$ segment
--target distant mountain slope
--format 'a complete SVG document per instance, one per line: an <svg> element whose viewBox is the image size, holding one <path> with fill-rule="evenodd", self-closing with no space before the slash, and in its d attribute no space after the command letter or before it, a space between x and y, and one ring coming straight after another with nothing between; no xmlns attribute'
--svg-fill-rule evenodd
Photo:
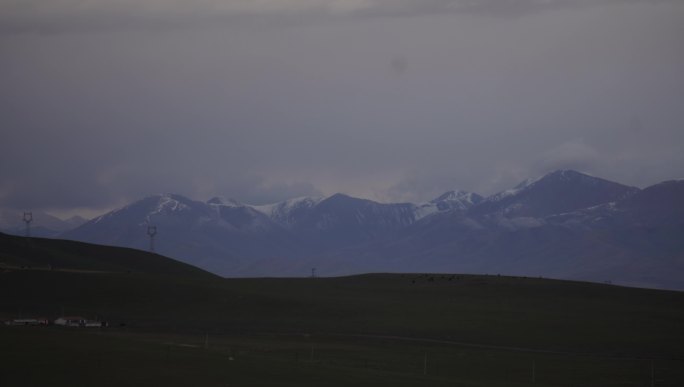
<svg viewBox="0 0 684 387"><path fill-rule="evenodd" d="M355 198L341 194L336 194L319 202L293 223L292 228L296 234L323 249L334 247L352 246L368 242L374 239L384 237L393 231L404 227L414 222L414 205L408 203L390 204L382 204L368 200Z"/></svg>
<svg viewBox="0 0 684 387"><path fill-rule="evenodd" d="M33 219L30 226L30 231L32 236L41 237L53 237L58 234L77 227L86 222L86 219L76 216L63 220L41 211L30 211ZM4 208L0 210L0 232L4 232L9 234L24 236L26 231L25 224L23 220L24 211Z"/></svg>
<svg viewBox="0 0 684 387"><path fill-rule="evenodd" d="M577 210L546 216L529 216L536 203L524 200L504 203L513 206L509 212L507 206L484 210L476 207L466 214L442 213L424 219L410 227L404 238L385 248L378 256L394 256L397 266L415 270L425 263L436 271L493 272L521 275L536 275L597 281L607 281L638 286L684 289L684 223L684 181L669 181L636 191L617 189L627 193L622 199ZM598 185L602 191L605 186L601 181Z"/></svg>
<svg viewBox="0 0 684 387"><path fill-rule="evenodd" d="M324 198L298 198L270 205L253 206L215 197L206 203L171 194L152 196L97 218L61 236L69 239L146 249L149 243L146 233L148 224L158 226L157 247L159 252L226 276L304 276L315 266L322 275L338 275L377 271L427 271L511 274L612 282L632 285L684 289L684 181L668 181L642 190L568 170L561 170L522 183L513 189L485 198L473 193L450 191L427 203L380 203L339 194Z"/></svg>
<svg viewBox="0 0 684 387"><path fill-rule="evenodd" d="M496 214L511 218L516 217L540 217L572 211L623 199L639 191L639 189L601 179L570 170L559 170L546 175L538 179L525 181L514 188L489 197L471 209L471 214L476 215Z"/></svg>
<svg viewBox="0 0 684 387"><path fill-rule="evenodd" d="M206 203L192 200L180 195L168 194L151 196L127 206L94 219L80 227L60 235L64 238L101 244L122 246L147 250L150 243L146 228L151 225L157 227L158 233L155 238L158 253L178 258L213 272L224 274L234 272L251 273L250 268L263 259L271 260L287 257L296 252L300 253L300 246L289 236L285 230L265 215L248 206L215 198Z"/></svg>
<svg viewBox="0 0 684 387"><path fill-rule="evenodd" d="M22 267L36 269L74 270L114 272L127 272L188 277L211 278L216 276L210 273L190 265L159 255L137 250L119 247L103 246L73 241L35 238L18 237L0 233L0 267Z"/></svg>
<svg viewBox="0 0 684 387"><path fill-rule="evenodd" d="M684 180L670 180L648 187L634 195L618 203L617 208L620 210L632 213L635 219L646 224L673 224L680 225L684 224Z"/></svg>

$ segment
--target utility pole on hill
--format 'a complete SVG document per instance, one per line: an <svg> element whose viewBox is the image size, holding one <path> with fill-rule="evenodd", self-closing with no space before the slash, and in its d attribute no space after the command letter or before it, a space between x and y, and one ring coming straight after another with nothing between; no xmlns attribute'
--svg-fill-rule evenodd
<svg viewBox="0 0 684 387"><path fill-rule="evenodd" d="M157 233L157 227L155 226L148 226L147 231L147 235L149 236L150 240L150 252L154 253L155 251L154 239Z"/></svg>
<svg viewBox="0 0 684 387"><path fill-rule="evenodd" d="M427 352L425 352L424 356L424 360L423 375L426 375L427 373Z"/></svg>
<svg viewBox="0 0 684 387"><path fill-rule="evenodd" d="M26 224L25 235L27 238L30 237L30 224L33 220L32 212L24 212L23 215L23 220L25 223Z"/></svg>

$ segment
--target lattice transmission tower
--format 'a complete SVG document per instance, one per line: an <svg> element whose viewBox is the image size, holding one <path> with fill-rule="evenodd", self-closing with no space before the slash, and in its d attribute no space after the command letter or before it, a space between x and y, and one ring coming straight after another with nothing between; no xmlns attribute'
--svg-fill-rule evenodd
<svg viewBox="0 0 684 387"><path fill-rule="evenodd" d="M147 235L149 236L150 240L150 249L149 247L150 252L154 253L155 251L155 237L157 234L157 227L155 226L148 226L147 231Z"/></svg>

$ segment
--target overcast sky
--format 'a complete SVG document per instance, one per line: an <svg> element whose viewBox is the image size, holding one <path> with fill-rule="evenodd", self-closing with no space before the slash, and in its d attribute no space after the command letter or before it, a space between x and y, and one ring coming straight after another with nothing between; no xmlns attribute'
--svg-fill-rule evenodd
<svg viewBox="0 0 684 387"><path fill-rule="evenodd" d="M204 200L217 194L257 205L303 195L325 195L340 192L381 201L427 201L449 189L463 189L487 195L512 186L524 179L560 168L571 168L639 187L684 175L684 1L625 0L259 0L0 0L0 207L92 215L154 193L173 192Z"/></svg>

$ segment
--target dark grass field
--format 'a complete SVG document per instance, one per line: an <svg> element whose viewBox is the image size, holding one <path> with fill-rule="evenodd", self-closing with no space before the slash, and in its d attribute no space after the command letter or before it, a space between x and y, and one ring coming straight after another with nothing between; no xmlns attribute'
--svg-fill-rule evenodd
<svg viewBox="0 0 684 387"><path fill-rule="evenodd" d="M652 381L657 386L681 386L684 375L682 360L656 359L614 358L590 355L555 354L480 348L456 345L387 339L331 336L319 334L307 335L209 335L165 335L124 332L113 330L105 332L74 329L13 327L0 328L2 347L0 354L0 383L4 386L66 386L70 385L135 386L367 386L650 386Z"/></svg>
<svg viewBox="0 0 684 387"><path fill-rule="evenodd" d="M224 279L164 263L170 270L154 273L154 264L139 261L131 271L119 261L109 262L117 256L106 248L105 264L125 270L107 271L95 266L85 270L4 267L0 274L0 319L73 315L108 320L112 327L104 329L0 326L0 386L128 385L133 386L351 386L684 386L684 293L534 278L430 274L373 274L338 278Z"/></svg>

